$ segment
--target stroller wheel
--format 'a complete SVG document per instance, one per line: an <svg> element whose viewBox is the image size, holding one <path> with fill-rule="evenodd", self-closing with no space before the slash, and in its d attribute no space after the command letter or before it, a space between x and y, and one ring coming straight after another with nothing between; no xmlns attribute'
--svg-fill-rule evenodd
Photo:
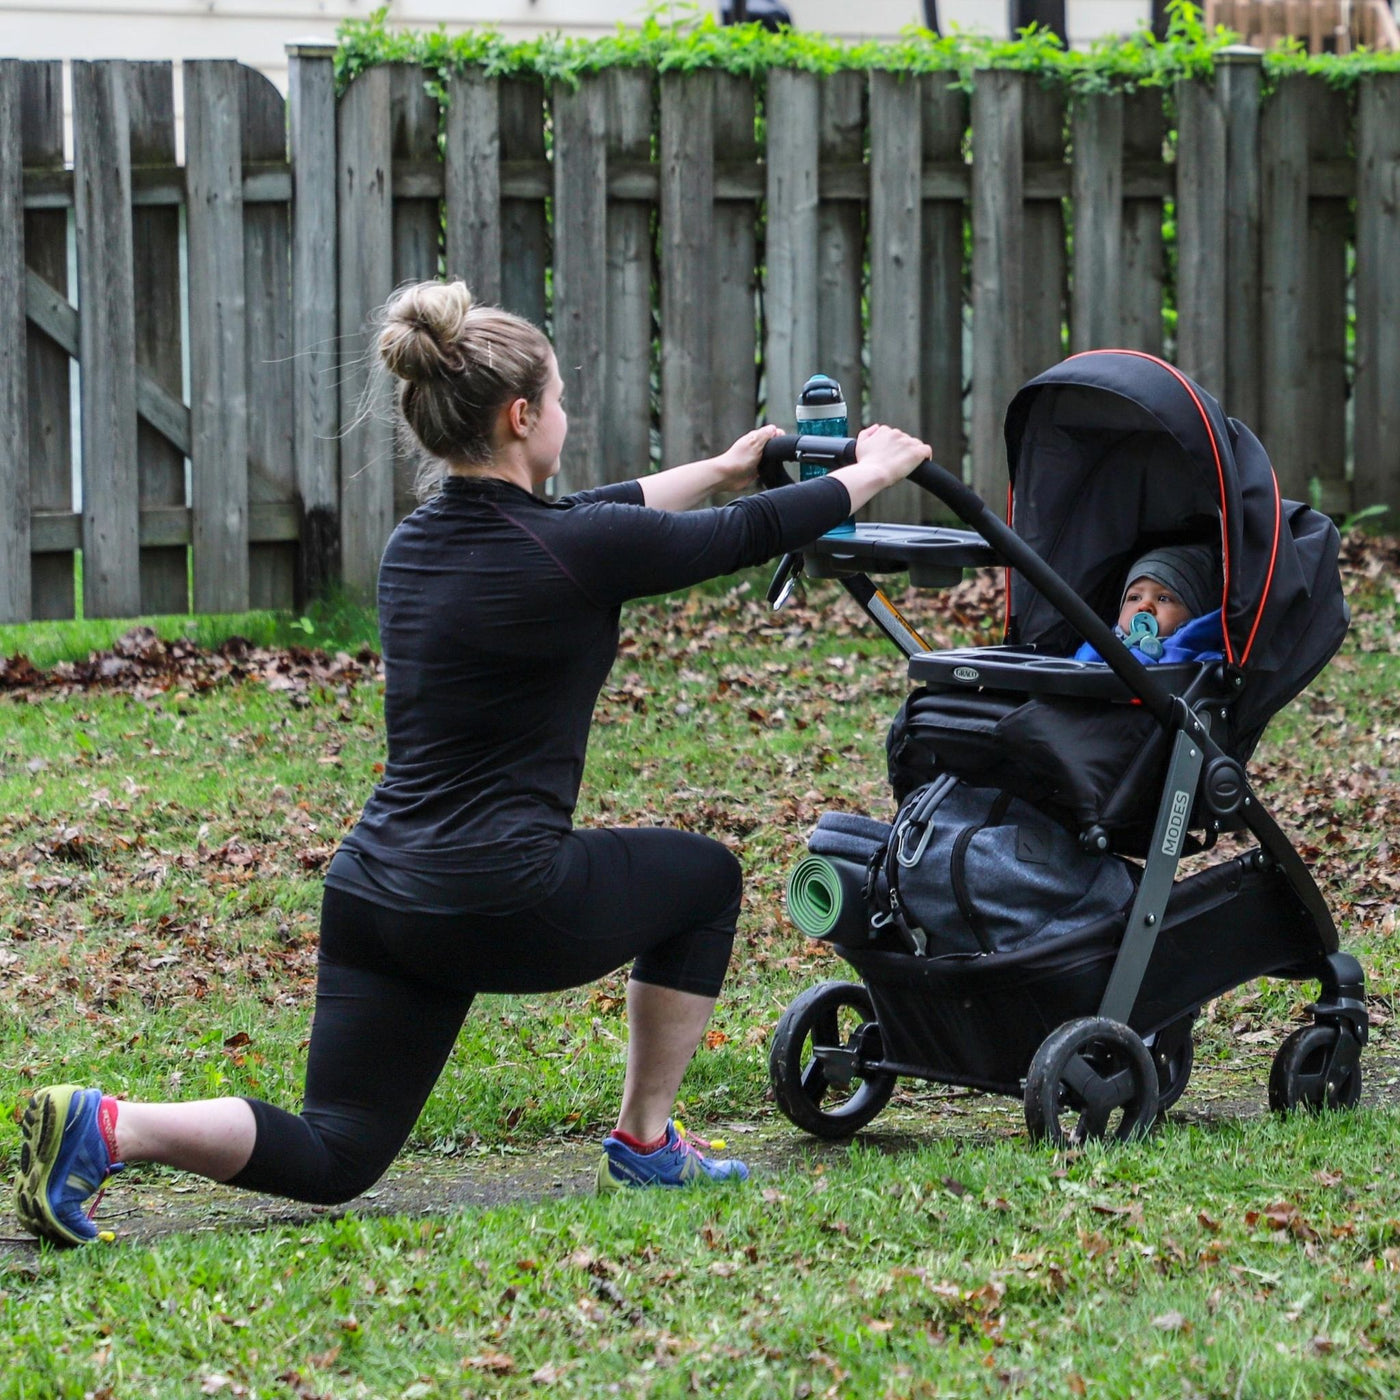
<svg viewBox="0 0 1400 1400"><path fill-rule="evenodd" d="M1358 1057L1359 1049L1349 1031L1336 1025L1314 1024L1294 1030L1282 1043L1274 1058L1268 1088L1270 1108L1284 1114L1298 1107L1313 1112L1353 1108L1359 1100L1362 1087L1362 1072Z"/></svg>
<svg viewBox="0 0 1400 1400"><path fill-rule="evenodd" d="M1194 1063L1194 1044L1192 1036L1195 1015L1194 1011L1171 1023L1158 1032L1149 1051L1157 1067L1158 1083L1158 1113L1159 1117L1177 1102L1186 1088Z"/></svg>
<svg viewBox="0 0 1400 1400"><path fill-rule="evenodd" d="M827 981L805 991L789 1006L779 1021L770 1047L769 1068L777 1105L793 1124L818 1138L837 1139L850 1136L871 1122L889 1101L896 1082L896 1075L865 1071L864 1066L881 1058L881 1043L871 998L863 984Z"/></svg>
<svg viewBox="0 0 1400 1400"><path fill-rule="evenodd" d="M1127 1026L1107 1018L1085 1017L1062 1024L1039 1047L1027 1073L1024 1092L1025 1116L1032 1137L1056 1146L1077 1145L1096 1139L1126 1140L1147 1133L1158 1113L1158 1069L1141 1038Z"/></svg>

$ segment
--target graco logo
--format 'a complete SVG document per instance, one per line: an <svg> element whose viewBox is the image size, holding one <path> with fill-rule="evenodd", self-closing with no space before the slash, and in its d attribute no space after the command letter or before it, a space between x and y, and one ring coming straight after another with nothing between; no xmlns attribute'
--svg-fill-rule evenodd
<svg viewBox="0 0 1400 1400"><path fill-rule="evenodd" d="M980 679L980 672L975 668L964 665L958 665L952 672L954 678L961 681L975 682Z"/></svg>
<svg viewBox="0 0 1400 1400"><path fill-rule="evenodd" d="M1185 830L1190 804L1190 793L1186 790L1179 790L1174 793L1164 841L1161 849L1163 854L1174 858L1179 854Z"/></svg>

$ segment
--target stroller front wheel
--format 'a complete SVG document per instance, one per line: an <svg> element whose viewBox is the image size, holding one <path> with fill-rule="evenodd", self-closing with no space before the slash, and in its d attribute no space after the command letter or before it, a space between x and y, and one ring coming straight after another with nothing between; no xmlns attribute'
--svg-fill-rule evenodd
<svg viewBox="0 0 1400 1400"><path fill-rule="evenodd" d="M1294 1030L1282 1043L1273 1061L1268 1088L1270 1106L1275 1112L1286 1113L1297 1107L1311 1112L1350 1109L1360 1100L1363 1073L1358 1059L1359 1047L1347 1029L1333 1024L1313 1024Z"/></svg>
<svg viewBox="0 0 1400 1400"><path fill-rule="evenodd" d="M1057 1146L1077 1146L1087 1141L1110 1138L1121 1141L1146 1134L1158 1112L1158 1069L1142 1039L1126 1025L1108 1018L1084 1017L1062 1024L1039 1046L1027 1073L1024 1092L1025 1118L1032 1138Z"/></svg>
<svg viewBox="0 0 1400 1400"><path fill-rule="evenodd" d="M782 1013L770 1047L769 1066L776 1102L786 1117L804 1131L827 1140L851 1136L872 1121L891 1099L897 1076L864 1068L881 1057L879 1030L869 992L862 984L829 980L805 991Z"/></svg>

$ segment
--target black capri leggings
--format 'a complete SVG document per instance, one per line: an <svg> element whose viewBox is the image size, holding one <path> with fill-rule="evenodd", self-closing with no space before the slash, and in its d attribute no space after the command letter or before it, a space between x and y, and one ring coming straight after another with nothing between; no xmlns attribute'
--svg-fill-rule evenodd
<svg viewBox="0 0 1400 1400"><path fill-rule="evenodd" d="M740 864L724 846L704 836L664 829L609 829L572 832L560 848L565 880L549 900L513 915L440 915L390 909L329 887L324 892L315 1007L301 1116L249 1098L258 1130L252 1157L232 1184L311 1203L334 1204L349 1200L375 1183L402 1148L451 1050L476 993L534 993L574 987L596 979L633 960L632 979L701 995L717 995L727 967L741 899Z"/></svg>

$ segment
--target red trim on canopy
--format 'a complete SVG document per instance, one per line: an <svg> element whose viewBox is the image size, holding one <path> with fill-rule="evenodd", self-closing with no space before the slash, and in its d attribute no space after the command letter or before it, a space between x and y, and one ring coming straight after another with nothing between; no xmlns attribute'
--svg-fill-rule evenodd
<svg viewBox="0 0 1400 1400"><path fill-rule="evenodd" d="M1231 574L1226 496L1220 447L1206 409L1194 387L1184 374L1168 362L1145 352L1125 349L1101 348L1074 354L1070 359L1100 354L1120 354L1144 359L1165 369L1186 389L1197 409L1207 430L1217 471L1222 522L1222 571L1223 575L1222 628L1226 658L1231 664L1243 665L1247 658L1260 623L1272 581L1278 548L1281 508L1276 477L1274 483L1276 510L1274 541L1266 582L1244 652L1237 662L1233 653L1225 610L1228 604Z"/></svg>

